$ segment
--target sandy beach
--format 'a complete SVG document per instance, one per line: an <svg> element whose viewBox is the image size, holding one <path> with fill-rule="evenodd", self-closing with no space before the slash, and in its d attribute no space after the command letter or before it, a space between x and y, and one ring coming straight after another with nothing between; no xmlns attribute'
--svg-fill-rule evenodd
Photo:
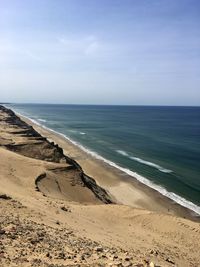
<svg viewBox="0 0 200 267"><path fill-rule="evenodd" d="M190 210L181 206L173 201L164 196L155 190L141 183L132 177L123 172L116 168L109 165L101 160L94 157L83 150L78 146L74 144L62 136L35 123L29 119L22 116L20 117L29 124L33 126L41 135L47 137L48 140L56 142L58 145L64 149L64 153L77 162L78 162L83 169L85 173L94 178L96 182L106 190L112 198L113 202L138 208L170 214L179 216L197 221L200 221L199 216Z"/></svg>
<svg viewBox="0 0 200 267"><path fill-rule="evenodd" d="M63 137L44 128L23 117L19 118L11 111L0 106L0 207L1 213L0 236L0 260L1 266L113 266L178 266L182 267L193 266L199 266L200 259L199 248L200 228L199 219L189 210L182 207L117 169L93 157Z"/></svg>

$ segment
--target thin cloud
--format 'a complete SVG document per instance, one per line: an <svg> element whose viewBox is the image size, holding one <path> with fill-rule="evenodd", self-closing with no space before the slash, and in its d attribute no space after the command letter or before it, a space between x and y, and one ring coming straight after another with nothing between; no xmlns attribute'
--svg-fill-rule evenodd
<svg viewBox="0 0 200 267"><path fill-rule="evenodd" d="M77 52L88 56L91 55L95 55L98 51L100 47L100 44L96 36L94 35L90 35L86 36L77 38L71 38L62 36L58 38L57 37L58 42L66 47L69 51L77 53Z"/></svg>
<svg viewBox="0 0 200 267"><path fill-rule="evenodd" d="M30 58L36 61L42 61L42 58L39 56L33 53L29 50L25 50L24 53L26 55Z"/></svg>
<svg viewBox="0 0 200 267"><path fill-rule="evenodd" d="M98 51L100 47L99 43L96 41L94 41L90 43L85 50L85 54L88 55L96 55L94 54L98 53Z"/></svg>

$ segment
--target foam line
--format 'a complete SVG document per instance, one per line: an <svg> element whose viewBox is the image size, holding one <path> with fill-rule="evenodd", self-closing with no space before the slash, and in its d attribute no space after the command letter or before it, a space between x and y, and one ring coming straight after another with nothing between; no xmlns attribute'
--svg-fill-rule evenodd
<svg viewBox="0 0 200 267"><path fill-rule="evenodd" d="M130 155L126 152L121 150L117 150L117 154L118 153L129 158L130 159L138 162L145 165L155 168L164 173L171 173L174 171L167 169L163 168L163 167L156 164L152 162L147 161L137 157L129 156Z"/></svg>
<svg viewBox="0 0 200 267"><path fill-rule="evenodd" d="M47 121L44 119L38 119L38 121L45 122Z"/></svg>

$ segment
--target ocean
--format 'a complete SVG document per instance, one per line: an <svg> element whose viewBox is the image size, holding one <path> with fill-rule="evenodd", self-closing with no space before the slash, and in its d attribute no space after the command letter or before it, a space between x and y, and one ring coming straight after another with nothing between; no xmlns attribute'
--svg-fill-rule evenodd
<svg viewBox="0 0 200 267"><path fill-rule="evenodd" d="M87 152L111 165L116 167L132 176L182 205L200 214L200 107L176 107L154 106L117 106L83 105L33 104L10 104L6 106L44 126L61 134L83 148Z"/></svg>

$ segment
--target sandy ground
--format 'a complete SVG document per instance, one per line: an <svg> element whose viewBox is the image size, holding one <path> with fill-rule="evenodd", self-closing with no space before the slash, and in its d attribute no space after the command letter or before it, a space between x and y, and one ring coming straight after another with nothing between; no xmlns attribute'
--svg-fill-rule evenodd
<svg viewBox="0 0 200 267"><path fill-rule="evenodd" d="M108 190L115 201L127 205L113 204L105 204L93 194L87 186L83 185L76 170L68 171L69 163L64 162L63 156L53 147L49 145L39 137L27 136L18 125L13 126L13 122L5 119L7 115L0 110L0 245L0 266L111 266L175 266L186 267L191 266L196 267L200 266L200 223L182 218L178 215L190 216L186 210L173 204L157 194L144 188L137 183L133 184L122 174L85 154L78 148L61 138L43 129L36 127L38 131L64 148L65 154L72 157L80 163L85 172L96 180L99 185ZM37 177L45 173L45 178L36 186ZM63 185L64 191L57 189Z"/></svg>

